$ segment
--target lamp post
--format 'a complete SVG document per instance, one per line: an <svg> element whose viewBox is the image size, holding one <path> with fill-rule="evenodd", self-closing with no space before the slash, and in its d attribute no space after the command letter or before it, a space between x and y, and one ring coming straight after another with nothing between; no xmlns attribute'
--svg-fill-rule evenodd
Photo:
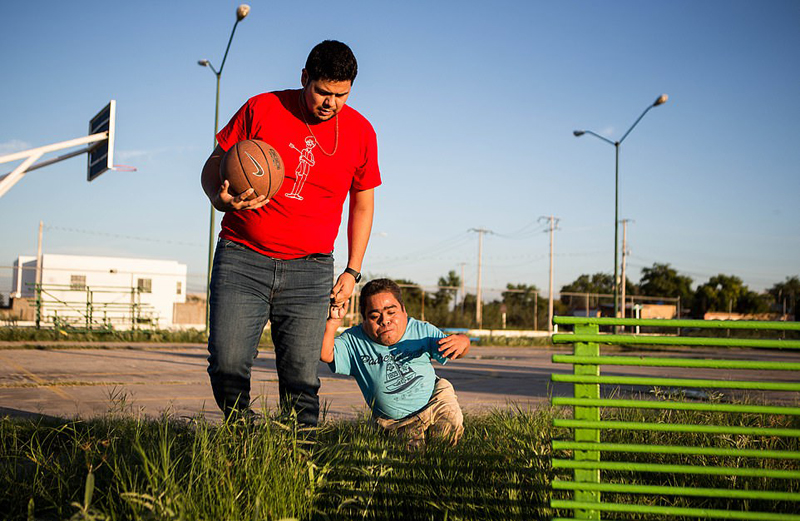
<svg viewBox="0 0 800 521"><path fill-rule="evenodd" d="M618 214L619 204L619 150L622 143L647 112L653 108L663 104L667 101L668 97L666 94L662 94L650 105L645 110L618 141L612 141L590 130L575 130L573 133L575 137L579 137L585 134L589 134L615 147L615 196L614 241L614 277L613 281L614 305L614 316L616 319L619 315L619 293L618 270L618 230L619 218Z"/></svg>
<svg viewBox="0 0 800 521"><path fill-rule="evenodd" d="M219 100L220 88L220 79L225 63L234 35L237 25L250 13L250 6L246 4L240 4L236 11L236 21L231 32L227 46L219 70L215 69L208 59L203 59L198 61L198 65L209 68L216 75L216 96L215 109L214 132L214 142L212 150L217 146L216 135L218 131ZM209 237L208 260L206 287L205 326L205 333L209 334L209 322L210 282L213 263L215 222L215 209L211 204L210 213L210 224Z"/></svg>

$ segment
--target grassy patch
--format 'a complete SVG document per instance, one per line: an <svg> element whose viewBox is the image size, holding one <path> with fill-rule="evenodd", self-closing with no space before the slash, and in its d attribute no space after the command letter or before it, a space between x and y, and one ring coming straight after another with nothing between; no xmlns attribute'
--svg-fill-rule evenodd
<svg viewBox="0 0 800 521"><path fill-rule="evenodd" d="M548 448L549 414L544 411L535 413L498 413L468 419L469 427L457 448L434 442L421 452L408 452L402 440L377 434L368 421L326 423L319 431L315 443L302 443L303 435L273 418L253 426L242 424L210 425L204 421L146 420L112 414L103 419L88 421L0 419L0 510L10 519L337 519L547 519Z"/></svg>
<svg viewBox="0 0 800 521"><path fill-rule="evenodd" d="M473 345L499 347L554 347L549 336L525 337L487 336L489 337L479 337Z"/></svg>
<svg viewBox="0 0 800 521"><path fill-rule="evenodd" d="M253 424L210 424L202 419L187 421L173 418L145 419L133 417L122 399L117 408L105 417L93 421L0 419L0 511L11 520L81 519L85 520L160 519L312 519L439 520L496 519L547 520L555 513L548 506L552 478L550 439L567 437L567 431L552 428L553 411L547 408L531 411L511 410L466 417L465 435L456 447L434 442L419 452L408 451L403 440L377 433L368 420L325 422L312 442L303 442L305 434L274 417ZM668 433L611 431L603 441L657 445L699 445L800 451L798 439ZM694 487L798 490L798 481L746 479L733 477L604 471L604 482L634 482L644 484L677 484ZM798 428L797 419L750 414L724 418L713 413L608 410L605 419L660 422L671 421ZM796 505L733 502L719 499L635 498L605 494L604 501L641 501L665 505L791 512ZM686 455L650 456L620 453L604 455L603 459L743 467L762 464L739 458L702 456L698 461ZM771 468L798 469L798 460L783 460Z"/></svg>

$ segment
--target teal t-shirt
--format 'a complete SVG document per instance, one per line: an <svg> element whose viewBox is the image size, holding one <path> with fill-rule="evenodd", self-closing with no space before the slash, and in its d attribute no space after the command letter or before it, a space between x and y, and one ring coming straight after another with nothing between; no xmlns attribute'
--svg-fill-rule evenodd
<svg viewBox="0 0 800 521"><path fill-rule="evenodd" d="M432 357L443 364L448 360L439 354L437 341L446 335L431 324L409 317L405 333L395 345L388 347L372 341L366 334L360 325L348 329L334 340L334 360L329 365L334 373L354 376L367 403L372 409L374 415L392 419L400 419L419 410L427 404L433 392L436 377L431 361Z"/></svg>

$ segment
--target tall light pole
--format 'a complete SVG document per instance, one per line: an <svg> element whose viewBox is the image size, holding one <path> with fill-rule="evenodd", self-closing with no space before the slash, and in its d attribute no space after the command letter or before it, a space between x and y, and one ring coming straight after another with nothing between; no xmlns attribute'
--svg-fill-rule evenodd
<svg viewBox="0 0 800 521"><path fill-rule="evenodd" d="M216 135L218 131L220 80L225 63L238 23L242 21L250 12L250 6L246 4L240 4L236 11L236 18L219 70L215 69L208 59L203 59L198 61L198 65L209 68L216 75L216 93L213 150L217 145ZM206 284L205 330L207 335L209 332L209 321L210 283L214 252L215 210L211 204L210 213L210 222L207 275Z"/></svg>
<svg viewBox="0 0 800 521"><path fill-rule="evenodd" d="M612 141L590 130L575 130L573 133L575 137L579 137L585 134L589 134L601 140L614 146L616 159L615 164L615 191L614 244L614 278L613 282L614 296L614 317L619 317L619 292L618 269L618 248L619 242L618 237L619 219L618 215L619 211L619 150L622 143L647 112L653 108L665 103L668 98L667 94L663 94L657 98L655 102L648 106L640 116L618 141Z"/></svg>

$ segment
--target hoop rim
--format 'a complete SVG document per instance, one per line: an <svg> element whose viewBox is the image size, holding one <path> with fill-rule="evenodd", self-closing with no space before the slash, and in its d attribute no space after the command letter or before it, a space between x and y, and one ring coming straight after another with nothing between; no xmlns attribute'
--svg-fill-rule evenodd
<svg viewBox="0 0 800 521"><path fill-rule="evenodd" d="M129 172L135 172L139 170L136 167L128 165L116 164L110 169L114 171Z"/></svg>

